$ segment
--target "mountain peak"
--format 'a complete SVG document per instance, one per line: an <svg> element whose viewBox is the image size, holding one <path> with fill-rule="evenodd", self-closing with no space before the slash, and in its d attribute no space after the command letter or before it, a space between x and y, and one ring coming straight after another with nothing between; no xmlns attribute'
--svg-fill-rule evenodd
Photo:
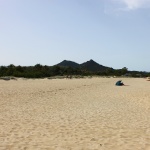
<svg viewBox="0 0 150 150"><path fill-rule="evenodd" d="M110 67L106 67L101 65L94 61L95 60L90 59L90 60L81 64L80 63L81 68L94 72L98 71L102 72L106 70L106 69Z"/></svg>
<svg viewBox="0 0 150 150"><path fill-rule="evenodd" d="M59 65L57 66L69 67L78 68L79 66L79 64L75 62L67 60L63 60L63 61L56 65Z"/></svg>
<svg viewBox="0 0 150 150"><path fill-rule="evenodd" d="M88 61L94 62L96 62L92 59L91 59Z"/></svg>
<svg viewBox="0 0 150 150"><path fill-rule="evenodd" d="M86 62L94 63L98 63L96 62L92 59L91 59L88 61Z"/></svg>
<svg viewBox="0 0 150 150"><path fill-rule="evenodd" d="M100 65L92 59L89 60L89 61L83 63L83 64L87 64L96 65Z"/></svg>

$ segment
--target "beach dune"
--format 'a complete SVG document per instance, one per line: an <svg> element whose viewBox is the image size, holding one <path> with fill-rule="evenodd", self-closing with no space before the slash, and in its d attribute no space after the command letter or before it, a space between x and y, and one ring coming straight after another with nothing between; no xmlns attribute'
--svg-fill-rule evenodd
<svg viewBox="0 0 150 150"><path fill-rule="evenodd" d="M120 86L122 87L115 86L116 81L120 79L114 78L93 78L89 79L55 79L51 80L45 79L28 79L26 80L22 79L6 81L0 80L0 150L150 150L150 82L148 82L144 79L132 78L125 78L121 79L128 86Z"/></svg>

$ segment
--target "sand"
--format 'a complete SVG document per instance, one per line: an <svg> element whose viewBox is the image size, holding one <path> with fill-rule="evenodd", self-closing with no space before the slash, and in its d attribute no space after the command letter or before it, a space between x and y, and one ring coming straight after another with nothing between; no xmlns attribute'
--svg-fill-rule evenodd
<svg viewBox="0 0 150 150"><path fill-rule="evenodd" d="M50 80L46 79L24 80L22 79L6 81L0 80L0 150L150 150L150 82L146 81L146 79L128 78L122 78L123 82L129 86L116 87L115 83L119 78L94 78L90 79L58 79Z"/></svg>

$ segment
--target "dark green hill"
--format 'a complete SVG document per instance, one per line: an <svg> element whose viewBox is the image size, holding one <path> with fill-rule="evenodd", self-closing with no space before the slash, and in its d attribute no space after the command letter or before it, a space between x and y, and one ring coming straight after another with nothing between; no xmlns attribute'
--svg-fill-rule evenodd
<svg viewBox="0 0 150 150"><path fill-rule="evenodd" d="M79 68L81 66L77 63L72 61L65 60L63 61L58 64L57 65L57 66L66 67Z"/></svg>
<svg viewBox="0 0 150 150"><path fill-rule="evenodd" d="M88 71L97 72L103 72L107 70L108 68L109 70L109 67L103 66L99 64L91 59L91 60L88 61L84 63L80 64L80 68Z"/></svg>

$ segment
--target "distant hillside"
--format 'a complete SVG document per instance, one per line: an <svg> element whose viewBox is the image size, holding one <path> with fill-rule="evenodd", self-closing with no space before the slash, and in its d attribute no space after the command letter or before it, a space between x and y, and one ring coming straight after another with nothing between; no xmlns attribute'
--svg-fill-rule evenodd
<svg viewBox="0 0 150 150"><path fill-rule="evenodd" d="M59 66L66 67L79 68L81 66L77 63L72 61L65 60L56 65Z"/></svg>
<svg viewBox="0 0 150 150"><path fill-rule="evenodd" d="M75 63L77 62L69 61L65 60L61 62L58 64L56 65L66 67L78 68L82 68L80 69L85 70L93 72L99 72L97 71L102 72L103 72L107 70L108 68L109 70L109 67L103 66L99 64L91 59L91 60L88 61L81 64Z"/></svg>
<svg viewBox="0 0 150 150"><path fill-rule="evenodd" d="M59 78L61 78L70 75L75 75L76 77L81 76L89 76L93 75L104 76L115 76L119 77L123 76L136 77L150 77L150 72L128 71L129 70L125 67L121 69L115 69L103 66L99 64L92 60L90 60L81 64L78 64L74 62L65 60L57 65L64 67L59 67L56 65L52 66L37 64L34 66L16 66L12 64L11 64L8 66L0 66L0 80L8 80L12 79L16 80L15 76L16 77L27 78L41 78L59 76Z"/></svg>
<svg viewBox="0 0 150 150"><path fill-rule="evenodd" d="M100 71L98 72L103 72L107 70L108 68L109 70L109 67L103 66L99 64L91 59L91 60L88 61L84 63L80 64L80 67L83 69L85 69L89 71L95 72Z"/></svg>

